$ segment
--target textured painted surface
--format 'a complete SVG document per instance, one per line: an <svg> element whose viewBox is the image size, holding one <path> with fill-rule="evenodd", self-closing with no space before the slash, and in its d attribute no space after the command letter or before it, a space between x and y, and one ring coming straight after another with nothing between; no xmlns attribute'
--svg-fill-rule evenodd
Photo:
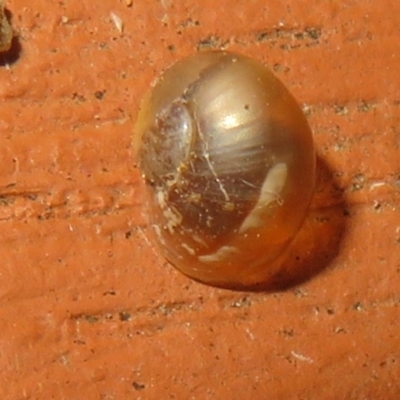
<svg viewBox="0 0 400 400"><path fill-rule="evenodd" d="M10 53L0 55L0 398L5 399L187 399L398 399L400 395L400 71L400 3L394 0L374 1L315 1L310 9L308 2L238 1L233 8L231 1L134 1L130 7L125 1L35 1L33 6L22 0L8 0L6 7L17 35ZM146 239L147 226L141 211L141 191L130 151L130 136L139 102L153 78L174 61L197 50L221 47L253 56L271 66L302 104L314 131L319 157L320 177L310 216L298 241L294 284L272 292L244 293L219 290L190 281L164 262ZM119 32L109 13L123 20L123 33Z"/></svg>

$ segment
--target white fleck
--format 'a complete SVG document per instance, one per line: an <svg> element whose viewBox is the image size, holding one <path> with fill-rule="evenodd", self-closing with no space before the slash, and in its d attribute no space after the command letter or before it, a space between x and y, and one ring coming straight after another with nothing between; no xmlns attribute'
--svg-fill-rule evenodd
<svg viewBox="0 0 400 400"><path fill-rule="evenodd" d="M386 185L386 182L382 181L377 181L379 182L375 182L370 185L369 190L371 191L375 189Z"/></svg>
<svg viewBox="0 0 400 400"><path fill-rule="evenodd" d="M158 237L161 237L161 230L159 226L154 224L155 225L152 225L153 228L155 232Z"/></svg>
<svg viewBox="0 0 400 400"><path fill-rule="evenodd" d="M152 249L152 245L151 243L144 232L143 229L138 226L137 229L137 230L142 238L143 238L147 245L149 245Z"/></svg>
<svg viewBox="0 0 400 400"><path fill-rule="evenodd" d="M309 363L313 363L314 361L314 360L301 354L297 353L293 351L291 351L291 355L296 358L300 360L300 361L304 361Z"/></svg>
<svg viewBox="0 0 400 400"><path fill-rule="evenodd" d="M232 202L225 202L223 206L222 207L223 210L226 211L231 212L235 210L235 204Z"/></svg>
<svg viewBox="0 0 400 400"><path fill-rule="evenodd" d="M241 179L242 182L246 185L252 188L257 188L257 186L253 184L252 183L247 181L248 180Z"/></svg>
<svg viewBox="0 0 400 400"><path fill-rule="evenodd" d="M254 340L254 336L252 332L251 332L249 328L246 328L245 331L247 333L251 340Z"/></svg>
<svg viewBox="0 0 400 400"><path fill-rule="evenodd" d="M69 359L67 355L64 354L60 356L60 361L62 365L66 366L70 365Z"/></svg>
<svg viewBox="0 0 400 400"><path fill-rule="evenodd" d="M111 20L114 24L116 28L119 32L120 33L122 33L124 27L122 19L116 14L114 12L110 12L110 16Z"/></svg>
<svg viewBox="0 0 400 400"><path fill-rule="evenodd" d="M373 207L375 210L379 210L381 206L381 205L380 201L376 200L374 200L373 203Z"/></svg>
<svg viewBox="0 0 400 400"><path fill-rule="evenodd" d="M278 204L282 204L282 200L280 194L285 184L287 176L287 165L284 163L275 164L268 173L262 186L259 198L255 206L243 222L239 230L240 234L252 228L262 225L262 215L266 210L270 203L276 200Z"/></svg>
<svg viewBox="0 0 400 400"><path fill-rule="evenodd" d="M236 247L232 246L223 246L220 248L215 252L211 254L199 256L198 258L200 262L210 263L214 262L218 262L232 255L232 254L236 254L240 252L238 250Z"/></svg>
<svg viewBox="0 0 400 400"><path fill-rule="evenodd" d="M171 235L173 233L175 228L181 223L182 219L182 215L178 212L175 210L170 209L172 208L167 208L163 213L164 217L168 220L167 224L165 225Z"/></svg>
<svg viewBox="0 0 400 400"><path fill-rule="evenodd" d="M204 246L206 246L206 242L200 237L197 235L193 235L193 240L194 240L198 243Z"/></svg>
<svg viewBox="0 0 400 400"><path fill-rule="evenodd" d="M165 199L164 192L160 190L156 193L157 201L161 208L165 208L166 204Z"/></svg>
<svg viewBox="0 0 400 400"><path fill-rule="evenodd" d="M189 246L185 243L182 243L181 246L182 247L191 255L195 255L195 250Z"/></svg>

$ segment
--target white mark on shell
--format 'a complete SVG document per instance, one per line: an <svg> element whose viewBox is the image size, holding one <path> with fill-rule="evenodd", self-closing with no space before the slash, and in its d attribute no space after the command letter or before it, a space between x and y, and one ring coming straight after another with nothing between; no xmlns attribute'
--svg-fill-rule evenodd
<svg viewBox="0 0 400 400"><path fill-rule="evenodd" d="M266 177L262 186L259 198L256 204L249 214L243 222L239 229L239 233L243 233L248 230L262 225L263 221L262 217L268 206L274 201L277 201L280 205L282 201L280 194L285 184L287 176L287 167L286 163L278 163L271 168Z"/></svg>
<svg viewBox="0 0 400 400"><path fill-rule="evenodd" d="M185 243L182 243L181 246L183 248L191 255L195 255L195 250L189 246Z"/></svg>
<svg viewBox="0 0 400 400"><path fill-rule="evenodd" d="M165 196L163 191L159 190L156 194L157 201L160 207L163 209L166 207Z"/></svg>
<svg viewBox="0 0 400 400"><path fill-rule="evenodd" d="M223 246L220 248L215 252L211 254L199 256L198 258L200 262L209 263L217 262L222 260L235 254L239 253L239 251L236 247L232 246Z"/></svg>
<svg viewBox="0 0 400 400"><path fill-rule="evenodd" d="M174 233L174 229L181 224L182 220L182 216L178 211L174 210L171 208L167 208L163 213L164 216L168 221L164 227L168 230L170 234Z"/></svg>

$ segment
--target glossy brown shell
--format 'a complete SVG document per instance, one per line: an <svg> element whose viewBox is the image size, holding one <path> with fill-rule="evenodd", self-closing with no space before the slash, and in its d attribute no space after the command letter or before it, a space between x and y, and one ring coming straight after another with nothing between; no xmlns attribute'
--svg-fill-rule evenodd
<svg viewBox="0 0 400 400"><path fill-rule="evenodd" d="M176 63L162 75L144 100L137 121L134 137L134 147L138 165L147 188L147 209L155 240L165 257L180 270L193 278L209 284L231 287L253 285L276 273L285 250L296 234L306 214L314 188L315 160L312 134L300 107L282 83L263 65L242 55L220 51L199 53Z"/></svg>

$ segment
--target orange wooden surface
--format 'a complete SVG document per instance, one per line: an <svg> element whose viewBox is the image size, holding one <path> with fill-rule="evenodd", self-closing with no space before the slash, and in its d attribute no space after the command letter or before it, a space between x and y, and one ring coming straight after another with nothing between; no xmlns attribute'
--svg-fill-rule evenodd
<svg viewBox="0 0 400 400"><path fill-rule="evenodd" d="M134 1L130 7L125 0L82 1L8 0L5 5L17 35L11 52L0 55L0 399L400 399L400 51L400 4L397 0L367 1L295 1L162 0ZM147 240L146 218L142 213L142 193L130 151L131 136L139 102L153 80L164 68L187 54L209 48L224 48L255 57L271 67L302 104L314 132L318 154L319 176L317 190L306 226L311 226L313 234L302 238L294 282L281 290L253 293L226 291L198 284L181 275L163 260ZM121 18L123 29L121 33L111 15Z"/></svg>

